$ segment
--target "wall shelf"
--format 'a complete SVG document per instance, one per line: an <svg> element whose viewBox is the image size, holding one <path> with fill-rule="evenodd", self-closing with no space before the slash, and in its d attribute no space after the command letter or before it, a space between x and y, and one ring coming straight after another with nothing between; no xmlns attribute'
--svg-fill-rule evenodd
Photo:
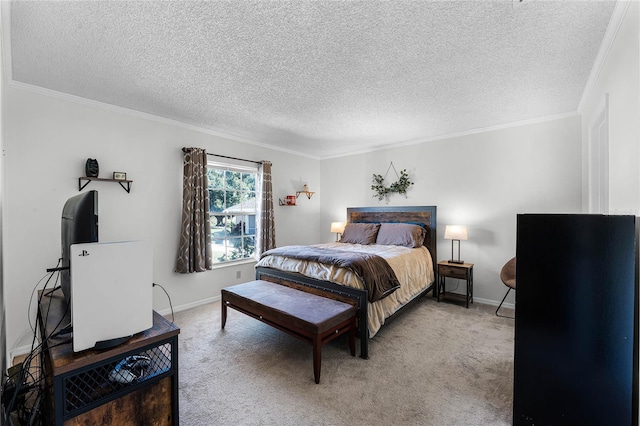
<svg viewBox="0 0 640 426"><path fill-rule="evenodd" d="M115 182L119 183L122 188L128 193L130 193L131 184L134 181L130 180L122 180L106 178L90 177L79 177L78 182L79 192L83 189L92 181Z"/></svg>
<svg viewBox="0 0 640 426"><path fill-rule="evenodd" d="M306 195L308 199L311 199L315 192L304 190L306 191L296 191L296 198L298 198L300 194L302 194Z"/></svg>
<svg viewBox="0 0 640 426"><path fill-rule="evenodd" d="M285 201L287 200L280 199L278 200L279 202L279 206L296 206L296 204L289 204Z"/></svg>

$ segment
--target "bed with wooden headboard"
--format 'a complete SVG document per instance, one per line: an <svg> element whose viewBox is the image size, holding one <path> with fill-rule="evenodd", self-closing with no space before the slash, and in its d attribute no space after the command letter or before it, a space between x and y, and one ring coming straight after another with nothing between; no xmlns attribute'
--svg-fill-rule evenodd
<svg viewBox="0 0 640 426"><path fill-rule="evenodd" d="M386 230L399 228L392 224L401 223L400 228L412 228L408 224L418 226L424 229L422 247L404 247L372 243L368 245L337 243L314 245L322 250L361 250L377 254L385 258L396 274L400 285L392 294L380 300L371 301L371 293L363 284L358 284L362 279L347 271L322 264L296 261L287 258L271 255L267 252L256 265L256 279L271 281L353 304L358 309L358 336L360 340L360 356L368 359L368 340L375 335L381 325L389 322L420 297L431 291L436 297L437 279L437 251L436 206L410 206L406 207L367 207L347 209L347 224L385 224Z"/></svg>

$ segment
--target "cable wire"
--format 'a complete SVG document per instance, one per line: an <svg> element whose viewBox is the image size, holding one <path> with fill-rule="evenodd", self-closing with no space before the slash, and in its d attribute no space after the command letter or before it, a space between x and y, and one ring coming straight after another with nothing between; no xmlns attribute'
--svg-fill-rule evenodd
<svg viewBox="0 0 640 426"><path fill-rule="evenodd" d="M153 283L154 288L156 286L157 286L161 288L167 296L170 307L171 313L171 322L174 323L174 313L170 296L169 295L165 288L161 285L156 283Z"/></svg>
<svg viewBox="0 0 640 426"><path fill-rule="evenodd" d="M2 383L3 395L2 401L5 409L4 416L5 424L12 425L13 421L12 415L14 412L21 424L32 424L37 421L40 410L39 404L46 389L43 388L44 378L42 365L32 366L34 359L42 354L42 350L57 333L56 333L69 309L69 304L66 304L66 311L55 326L51 334L46 334L50 303L43 318L40 308L43 297L51 297L52 293L57 290L59 286L47 289L53 277L57 271L51 271L40 279L32 291L28 308L28 319L33 335L30 351L25 357L20 368L14 373L6 376ZM30 314L35 291L46 277L45 283L38 297L38 307L36 311L36 321L35 326L31 320ZM48 345L49 348L68 343L68 339L53 345ZM40 327L42 340L38 343L38 327ZM27 400L31 399L36 402L28 405ZM58 283L59 273L54 283Z"/></svg>

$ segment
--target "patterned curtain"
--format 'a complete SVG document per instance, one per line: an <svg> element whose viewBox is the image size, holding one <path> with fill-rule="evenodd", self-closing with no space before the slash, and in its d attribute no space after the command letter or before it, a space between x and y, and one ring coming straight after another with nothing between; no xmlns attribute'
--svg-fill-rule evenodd
<svg viewBox="0 0 640 426"><path fill-rule="evenodd" d="M267 161L263 161L260 166L259 171L261 184L260 187L260 196L258 206L258 225L257 234L256 255L259 256L266 251L276 247L275 238L275 233L274 210L272 187L271 169L272 163Z"/></svg>
<svg viewBox="0 0 640 426"><path fill-rule="evenodd" d="M182 222L176 272L180 273L201 272L212 268L212 259L211 236L209 212L209 201L207 167L207 155L205 149L195 148L183 148L184 156L183 166L184 170L183 181Z"/></svg>

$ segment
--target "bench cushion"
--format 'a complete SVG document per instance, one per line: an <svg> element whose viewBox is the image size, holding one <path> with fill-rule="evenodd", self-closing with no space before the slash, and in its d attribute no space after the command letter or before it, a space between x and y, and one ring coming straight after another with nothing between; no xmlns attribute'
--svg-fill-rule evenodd
<svg viewBox="0 0 640 426"><path fill-rule="evenodd" d="M272 314L281 319L286 319L301 328L315 334L321 334L336 325L354 316L356 308L349 304L302 291L290 287L261 280L257 280L224 288L222 291L227 293L222 297L232 303L237 298L244 299L240 302L249 305L261 305L269 308Z"/></svg>

